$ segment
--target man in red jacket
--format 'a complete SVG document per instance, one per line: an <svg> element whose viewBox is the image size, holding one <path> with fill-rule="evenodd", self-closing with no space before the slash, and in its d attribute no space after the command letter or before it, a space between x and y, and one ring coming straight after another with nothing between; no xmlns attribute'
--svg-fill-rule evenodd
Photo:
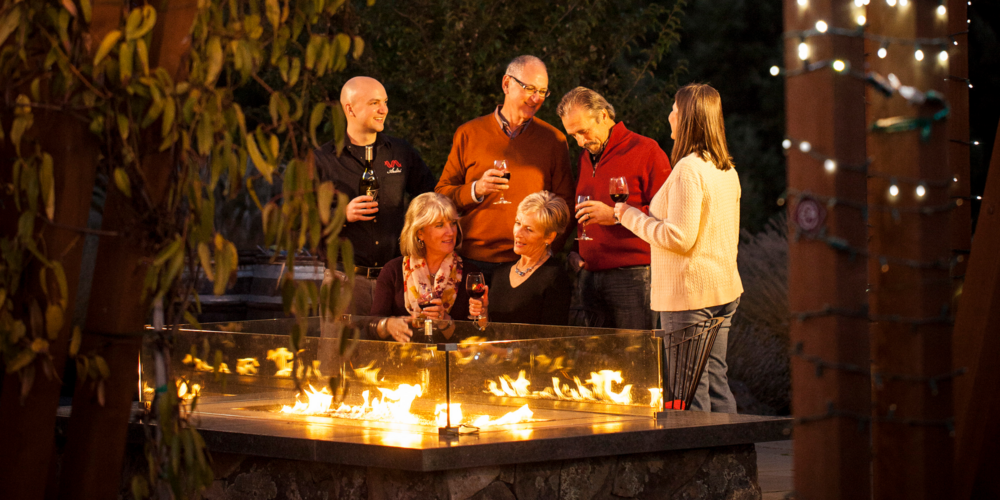
<svg viewBox="0 0 1000 500"><path fill-rule="evenodd" d="M627 203L648 213L649 203L670 174L671 168L667 155L654 140L629 131L623 123L615 123L615 110L598 92L578 86L563 97L557 109L567 135L573 137L583 149L579 163L579 179L576 190L577 196L589 195L591 200L576 204L576 218L591 239L577 241L577 251L571 252L569 258L572 268L579 271L578 289L585 312L584 326L632 329L651 329L656 327L657 314L650 309L650 246L621 225L615 219L609 187L612 178L624 177L628 187Z"/></svg>

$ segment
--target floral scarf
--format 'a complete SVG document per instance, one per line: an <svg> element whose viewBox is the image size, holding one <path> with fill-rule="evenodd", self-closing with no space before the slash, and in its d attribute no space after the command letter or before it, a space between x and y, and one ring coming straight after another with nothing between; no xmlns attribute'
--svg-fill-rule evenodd
<svg viewBox="0 0 1000 500"><path fill-rule="evenodd" d="M462 259L453 251L450 255L446 256L432 280L426 260L419 257L403 257L404 297L405 308L412 315L418 314L420 310L419 305L421 296L431 292L441 298L445 310L450 312L456 300L458 288L462 283Z"/></svg>

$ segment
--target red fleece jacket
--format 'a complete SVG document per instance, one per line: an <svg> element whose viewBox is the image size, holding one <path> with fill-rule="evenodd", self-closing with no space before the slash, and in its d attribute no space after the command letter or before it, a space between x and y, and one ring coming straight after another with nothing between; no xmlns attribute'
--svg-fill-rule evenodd
<svg viewBox="0 0 1000 500"><path fill-rule="evenodd" d="M581 154L577 195L588 194L591 198L613 207L609 188L610 178L625 176L628 182L629 196L626 203L638 208L648 215L650 202L670 174L671 168L667 155L654 140L629 131L620 121L613 128L604 150L595 168L591 162L589 153L585 150ZM591 272L630 266L650 265L650 246L622 225L586 225L586 234L594 240L577 242L578 252L585 262L585 268Z"/></svg>

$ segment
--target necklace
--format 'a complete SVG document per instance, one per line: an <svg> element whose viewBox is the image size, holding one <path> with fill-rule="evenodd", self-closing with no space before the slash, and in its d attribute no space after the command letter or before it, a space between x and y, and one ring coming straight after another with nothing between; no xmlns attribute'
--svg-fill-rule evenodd
<svg viewBox="0 0 1000 500"><path fill-rule="evenodd" d="M541 259L533 265L527 268L525 271L521 271L518 267L519 262L514 264L516 265L513 268L515 272L518 276L523 277L527 275L528 273L532 272L534 268L541 264L545 259Z"/></svg>

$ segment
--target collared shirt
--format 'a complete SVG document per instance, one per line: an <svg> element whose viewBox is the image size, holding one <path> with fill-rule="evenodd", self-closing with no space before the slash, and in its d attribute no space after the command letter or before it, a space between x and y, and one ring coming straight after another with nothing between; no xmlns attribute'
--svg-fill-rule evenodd
<svg viewBox="0 0 1000 500"><path fill-rule="evenodd" d="M495 111L494 115L496 118L498 123L505 134L511 139L515 138L519 135L529 126L533 119L533 117L527 120L519 127L513 130L510 123L507 119L501 112L502 106L498 105Z"/></svg>
<svg viewBox="0 0 1000 500"><path fill-rule="evenodd" d="M607 145L611 135L610 130L608 136L602 145L601 149L598 153L594 154L587 151L590 157L591 163L594 169L594 175L596 175L596 168L605 149Z"/></svg>
<svg viewBox="0 0 1000 500"><path fill-rule="evenodd" d="M358 221L345 224L340 234L352 242L356 265L368 267L380 267L390 260L400 255L398 238L402 231L406 212L405 193L413 197L433 190L436 180L420 156L406 141L379 133L375 139L372 166L380 185L378 197L379 206L374 221ZM350 200L360 195L358 190L360 178L364 169L364 146L347 145L338 158L334 142L328 142L315 152L315 162L320 180L333 182L338 192L344 193ZM331 269L335 263L327 263Z"/></svg>

